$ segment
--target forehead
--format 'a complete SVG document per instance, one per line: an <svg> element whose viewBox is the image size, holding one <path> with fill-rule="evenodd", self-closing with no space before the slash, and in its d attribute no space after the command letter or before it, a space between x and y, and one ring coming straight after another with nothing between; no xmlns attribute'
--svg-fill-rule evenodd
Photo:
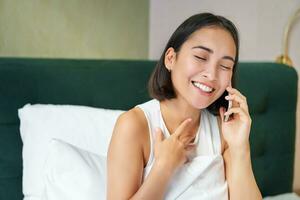
<svg viewBox="0 0 300 200"><path fill-rule="evenodd" d="M201 45L207 47L211 49L215 52L219 52L221 53L230 55L234 57L236 53L236 46L233 38L230 33L226 30L222 28L218 27L205 27L196 31L192 34L190 36L184 45L190 48Z"/></svg>

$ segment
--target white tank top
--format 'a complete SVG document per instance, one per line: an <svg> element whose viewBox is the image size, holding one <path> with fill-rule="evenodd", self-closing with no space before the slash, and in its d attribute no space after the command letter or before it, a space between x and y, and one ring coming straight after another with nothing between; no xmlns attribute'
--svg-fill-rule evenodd
<svg viewBox="0 0 300 200"><path fill-rule="evenodd" d="M172 200L176 199L185 200L201 199L210 200L228 200L228 187L225 178L224 164L221 152L221 143L218 125L217 118L205 109L201 110L200 124L194 141L197 145L195 155L189 159L189 162L185 164L175 173L170 181L165 197L166 200ZM150 153L148 161L144 169L143 179L146 179L150 172L154 162L154 131L156 127L161 128L166 139L171 136L165 124L161 113L159 100L154 99L136 106L143 111L147 120L150 136Z"/></svg>

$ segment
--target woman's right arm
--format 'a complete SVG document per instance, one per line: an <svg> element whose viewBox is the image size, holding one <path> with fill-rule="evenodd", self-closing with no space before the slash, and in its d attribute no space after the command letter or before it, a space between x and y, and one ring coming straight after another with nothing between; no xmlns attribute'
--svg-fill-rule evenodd
<svg viewBox="0 0 300 200"><path fill-rule="evenodd" d="M137 111L132 110L121 115L118 119L115 126L109 148L107 162L107 200L147 199L162 199L169 177L165 176L163 166L154 165L147 179L141 187L143 175L144 162L143 159L143 150L142 141L145 130L148 126L141 120Z"/></svg>
<svg viewBox="0 0 300 200"><path fill-rule="evenodd" d="M142 183L144 163L143 154L143 134L148 128L147 124L140 116L139 111L131 110L121 115L118 119L115 126L108 153L107 174L107 199L110 200L136 199L151 200L155 199L158 200L163 198L170 179L177 167L183 164L186 160L186 151L182 142L180 142L175 136L164 140L160 130L155 139L155 162L149 174L144 182ZM188 126L186 122L184 126Z"/></svg>

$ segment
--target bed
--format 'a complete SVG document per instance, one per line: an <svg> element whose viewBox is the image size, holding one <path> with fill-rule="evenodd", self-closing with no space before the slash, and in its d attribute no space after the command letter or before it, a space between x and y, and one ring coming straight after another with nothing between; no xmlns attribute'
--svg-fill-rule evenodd
<svg viewBox="0 0 300 200"><path fill-rule="evenodd" d="M100 108L127 110L140 103L150 99L147 92L147 82L152 70L155 65L155 61L141 60L105 60L59 59L13 58L0 58L0 199L11 200L18 200L23 198L22 187L22 175L23 171L22 158L22 141L20 136L18 110L26 104L58 104L79 105ZM237 72L237 87L247 98L253 123L250 136L252 163L256 179L263 196L277 195L292 192L293 175L294 167L297 85L298 77L295 69L281 64L262 62L241 62Z"/></svg>

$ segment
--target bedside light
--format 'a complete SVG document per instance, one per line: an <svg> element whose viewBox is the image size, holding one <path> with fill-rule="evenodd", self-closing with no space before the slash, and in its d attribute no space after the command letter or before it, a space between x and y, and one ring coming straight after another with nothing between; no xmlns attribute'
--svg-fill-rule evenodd
<svg viewBox="0 0 300 200"><path fill-rule="evenodd" d="M291 29L293 25L300 15L300 9L299 7L296 11L289 19L287 26L285 27L282 44L283 52L283 54L277 57L276 60L277 63L285 64L291 67L293 66L292 60L290 58L288 54L289 38Z"/></svg>

